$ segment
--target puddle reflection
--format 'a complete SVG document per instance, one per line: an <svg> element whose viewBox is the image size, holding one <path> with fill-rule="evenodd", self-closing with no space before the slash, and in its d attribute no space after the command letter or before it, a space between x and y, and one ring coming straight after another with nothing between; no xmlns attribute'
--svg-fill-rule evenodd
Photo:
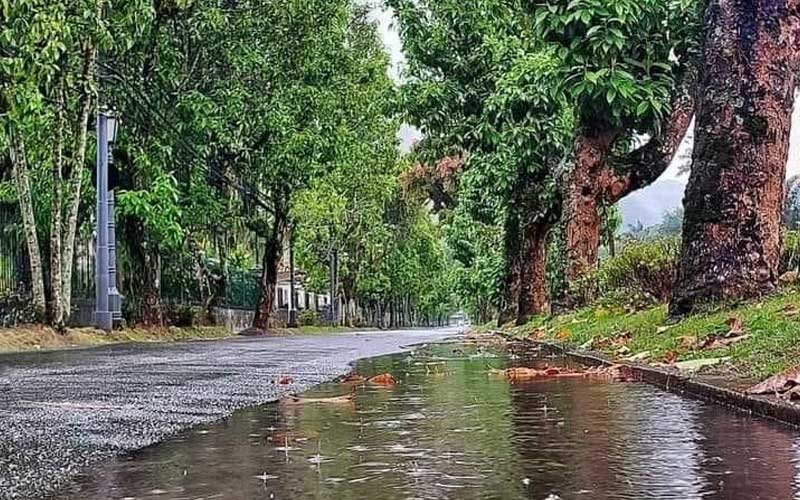
<svg viewBox="0 0 800 500"><path fill-rule="evenodd" d="M645 385L569 378L516 384L488 374L489 369L516 363L554 363L558 360L509 355L474 346L443 345L429 347L413 355L404 354L360 362L358 372L368 376L389 371L400 381L393 387L364 386L358 389L352 401L325 403L281 403L240 412L224 422L190 431L162 444L111 463L73 484L71 499L276 499L515 499L553 500L560 499L800 499L800 437L788 428L700 402L683 399ZM349 387L333 384L322 387L309 397L321 398L349 393Z"/></svg>

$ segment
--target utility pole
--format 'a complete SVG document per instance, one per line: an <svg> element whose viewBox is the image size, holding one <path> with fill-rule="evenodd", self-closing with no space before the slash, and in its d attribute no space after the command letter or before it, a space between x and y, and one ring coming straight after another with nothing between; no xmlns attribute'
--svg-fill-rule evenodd
<svg viewBox="0 0 800 500"><path fill-rule="evenodd" d="M297 310L295 273L294 254L294 230L293 225L290 225L289 230L289 272L290 276L289 305L287 323L288 328L297 328Z"/></svg>

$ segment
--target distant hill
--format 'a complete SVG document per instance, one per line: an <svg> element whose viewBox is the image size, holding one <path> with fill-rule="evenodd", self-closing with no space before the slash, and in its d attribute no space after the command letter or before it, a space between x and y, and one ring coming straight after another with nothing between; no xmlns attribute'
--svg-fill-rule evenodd
<svg viewBox="0 0 800 500"><path fill-rule="evenodd" d="M633 193L621 200L619 204L623 221L623 232L627 232L631 227L636 225L640 222L646 228L661 223L663 215L667 212L681 206L685 189L685 183L670 178L669 180L660 180L649 186Z"/></svg>

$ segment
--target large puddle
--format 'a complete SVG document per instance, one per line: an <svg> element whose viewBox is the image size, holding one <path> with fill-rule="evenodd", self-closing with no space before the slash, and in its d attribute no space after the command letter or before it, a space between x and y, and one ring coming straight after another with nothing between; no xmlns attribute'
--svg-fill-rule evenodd
<svg viewBox="0 0 800 500"><path fill-rule="evenodd" d="M74 485L72 499L225 499L234 500L273 499L391 500L432 499L679 499L800 499L799 433L780 425L701 402L681 398L646 385L571 378L516 382L492 375L489 369L517 365L560 364L558 359L509 354L503 348L448 344L424 347L416 352L361 361L356 370L364 376L390 372L399 380L395 387L360 386L351 403L280 403L242 411L222 423L198 428L98 469ZM349 387L330 383L306 397L324 397L348 393Z"/></svg>

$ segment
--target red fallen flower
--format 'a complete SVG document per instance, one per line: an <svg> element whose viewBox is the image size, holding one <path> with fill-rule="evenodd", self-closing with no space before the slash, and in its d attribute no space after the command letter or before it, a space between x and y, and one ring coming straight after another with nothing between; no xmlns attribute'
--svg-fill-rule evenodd
<svg viewBox="0 0 800 500"><path fill-rule="evenodd" d="M292 384L294 383L294 379L291 377L287 377L281 377L278 382L281 385L287 385Z"/></svg>

